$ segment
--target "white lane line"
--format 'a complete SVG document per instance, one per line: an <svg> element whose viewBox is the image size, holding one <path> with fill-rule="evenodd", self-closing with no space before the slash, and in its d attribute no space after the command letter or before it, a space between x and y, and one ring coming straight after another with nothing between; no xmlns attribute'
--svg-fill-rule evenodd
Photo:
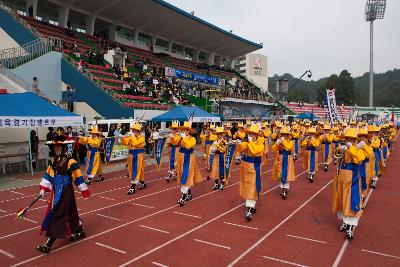
<svg viewBox="0 0 400 267"><path fill-rule="evenodd" d="M303 237L287 234L286 235L286 236L299 239L310 241L324 244L327 244L327 242L313 239Z"/></svg>
<svg viewBox="0 0 400 267"><path fill-rule="evenodd" d="M201 219L202 217L194 215L183 213L179 212L175 212L173 213L185 216L192 217L196 218Z"/></svg>
<svg viewBox="0 0 400 267"><path fill-rule="evenodd" d="M24 195L23 197L13 198L14 199L1 200L0 203L8 202L17 200L26 198L30 197L37 196L37 194L33 194L31 195ZM0 192L4 192L2 191L0 191Z"/></svg>
<svg viewBox="0 0 400 267"><path fill-rule="evenodd" d="M288 216L272 229L254 244L248 249L244 252L232 262L228 265L228 267L232 267L244 257L252 251L261 243L266 239L280 227L285 223L291 218L300 210L325 189L328 186L332 183L332 179L324 186L312 196L301 205Z"/></svg>
<svg viewBox="0 0 400 267"><path fill-rule="evenodd" d="M115 199L110 198L102 196L99 196L99 198L100 198L108 200L115 201Z"/></svg>
<svg viewBox="0 0 400 267"><path fill-rule="evenodd" d="M132 204L137 206L144 207L152 209L153 209L156 207L141 204L136 203L132 203Z"/></svg>
<svg viewBox="0 0 400 267"><path fill-rule="evenodd" d="M162 230L155 228L143 225L138 225L141 227L152 230L157 231L163 233L169 234L169 232L167 231Z"/></svg>
<svg viewBox="0 0 400 267"><path fill-rule="evenodd" d="M1 249L0 248L0 253L5 255L9 257L10 258L15 258L15 256Z"/></svg>
<svg viewBox="0 0 400 267"><path fill-rule="evenodd" d="M120 253L125 254L128 252L121 250L115 248L101 243L95 242L96 245L112 250Z"/></svg>
<svg viewBox="0 0 400 267"><path fill-rule="evenodd" d="M13 193L15 194L22 195L26 195L24 194L19 192L13 191L8 191Z"/></svg>
<svg viewBox="0 0 400 267"><path fill-rule="evenodd" d="M33 223L38 223L38 222L31 219L26 218L22 218L25 220Z"/></svg>
<svg viewBox="0 0 400 267"><path fill-rule="evenodd" d="M303 265L287 261L271 257L266 256L262 256L263 258L268 259L275 261L282 262L280 263L285 263L289 265L297 266L302 267L308 267L305 265Z"/></svg>
<svg viewBox="0 0 400 267"><path fill-rule="evenodd" d="M7 211L3 210L0 209L0 212L7 213Z"/></svg>
<svg viewBox="0 0 400 267"><path fill-rule="evenodd" d="M349 243L349 241L350 240L346 239L343 244L332 266L333 267L337 267L339 264ZM371 195L374 190L375 189L371 188L365 201L364 206L365 208L369 200ZM354 229L353 234L355 230L356 229Z"/></svg>
<svg viewBox="0 0 400 267"><path fill-rule="evenodd" d="M231 247L225 246L218 244L202 240L196 239L194 239L194 241L210 245L217 247L223 248L229 250L231 249Z"/></svg>
<svg viewBox="0 0 400 267"><path fill-rule="evenodd" d="M227 222L223 222L226 224L239 227L250 229L254 230L258 230L258 228L244 225L232 223Z"/></svg>
<svg viewBox="0 0 400 267"><path fill-rule="evenodd" d="M97 213L98 216L110 219L118 221L120 221L120 219L116 218L101 214Z"/></svg>
<svg viewBox="0 0 400 267"><path fill-rule="evenodd" d="M153 262L151 263L157 266L164 267L168 267L168 266L157 262Z"/></svg>
<svg viewBox="0 0 400 267"><path fill-rule="evenodd" d="M388 257L398 259L400 259L400 257L398 256L391 255L383 253L373 251L367 250L362 249L361 251L365 252L379 255Z"/></svg>

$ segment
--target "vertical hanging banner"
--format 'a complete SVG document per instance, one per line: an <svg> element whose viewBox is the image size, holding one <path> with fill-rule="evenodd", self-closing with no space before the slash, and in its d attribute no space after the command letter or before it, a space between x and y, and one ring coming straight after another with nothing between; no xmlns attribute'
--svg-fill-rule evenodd
<svg viewBox="0 0 400 267"><path fill-rule="evenodd" d="M236 147L236 144L234 143L230 143L232 144L228 144L228 146L225 158L225 169L226 177L227 185L229 180L230 174L230 169L232 161Z"/></svg>
<svg viewBox="0 0 400 267"><path fill-rule="evenodd" d="M332 127L334 122L339 121L339 118L337 110L335 93L335 89L327 89L327 103L331 127Z"/></svg>
<svg viewBox="0 0 400 267"><path fill-rule="evenodd" d="M74 149L74 143L70 143L72 144L67 144L67 149L66 154L71 157L72 157Z"/></svg>
<svg viewBox="0 0 400 267"><path fill-rule="evenodd" d="M157 139L156 146L156 150L155 154L157 167L159 170L161 166L161 160L164 147L166 142L166 138L164 136L163 138Z"/></svg>
<svg viewBox="0 0 400 267"><path fill-rule="evenodd" d="M105 160L107 164L109 163L113 149L115 141L115 138L111 137L112 138L106 138L103 143L103 146L105 154Z"/></svg>

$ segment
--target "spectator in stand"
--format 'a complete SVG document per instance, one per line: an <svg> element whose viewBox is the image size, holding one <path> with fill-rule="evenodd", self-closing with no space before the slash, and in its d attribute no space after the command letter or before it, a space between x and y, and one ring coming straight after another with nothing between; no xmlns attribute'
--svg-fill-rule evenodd
<svg viewBox="0 0 400 267"><path fill-rule="evenodd" d="M74 55L78 58L80 58L80 51L78 46L75 41L74 41L72 50Z"/></svg>
<svg viewBox="0 0 400 267"><path fill-rule="evenodd" d="M39 89L38 84L39 86L39 79L37 77L33 77L32 84L32 89L33 93L36 93L34 94L39 95L40 90Z"/></svg>
<svg viewBox="0 0 400 267"><path fill-rule="evenodd" d="M74 111L74 95L76 91L72 86L68 84L66 90L66 99L69 111L72 112Z"/></svg>
<svg viewBox="0 0 400 267"><path fill-rule="evenodd" d="M31 130L30 133L30 146L32 156L31 160L32 164L32 167L36 169L37 165L38 154L39 138L38 138L35 130Z"/></svg>

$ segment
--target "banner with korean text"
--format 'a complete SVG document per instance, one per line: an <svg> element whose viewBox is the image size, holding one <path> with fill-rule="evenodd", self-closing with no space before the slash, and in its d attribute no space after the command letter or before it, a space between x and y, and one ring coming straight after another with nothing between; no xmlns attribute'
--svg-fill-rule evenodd
<svg viewBox="0 0 400 267"><path fill-rule="evenodd" d="M333 126L333 123L340 120L339 119L339 118L337 110L335 93L335 89L327 89L327 103L330 121L330 125Z"/></svg>

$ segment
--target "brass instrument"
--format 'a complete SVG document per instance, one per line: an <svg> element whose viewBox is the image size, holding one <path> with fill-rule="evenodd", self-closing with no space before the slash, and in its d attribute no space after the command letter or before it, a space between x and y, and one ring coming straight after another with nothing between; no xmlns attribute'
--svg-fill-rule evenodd
<svg viewBox="0 0 400 267"><path fill-rule="evenodd" d="M380 138L382 138L385 143L388 143L391 137L391 133L390 130L387 129L380 134Z"/></svg>
<svg viewBox="0 0 400 267"><path fill-rule="evenodd" d="M338 146L334 151L334 158L337 159L341 159L343 157L344 153L344 150L340 147L342 146Z"/></svg>
<svg viewBox="0 0 400 267"><path fill-rule="evenodd" d="M227 147L228 144L226 140L222 139L222 140L218 142L217 147L219 150L226 151Z"/></svg>
<svg viewBox="0 0 400 267"><path fill-rule="evenodd" d="M154 140L152 136L150 136L148 140L149 145L150 144L153 144L154 142Z"/></svg>

